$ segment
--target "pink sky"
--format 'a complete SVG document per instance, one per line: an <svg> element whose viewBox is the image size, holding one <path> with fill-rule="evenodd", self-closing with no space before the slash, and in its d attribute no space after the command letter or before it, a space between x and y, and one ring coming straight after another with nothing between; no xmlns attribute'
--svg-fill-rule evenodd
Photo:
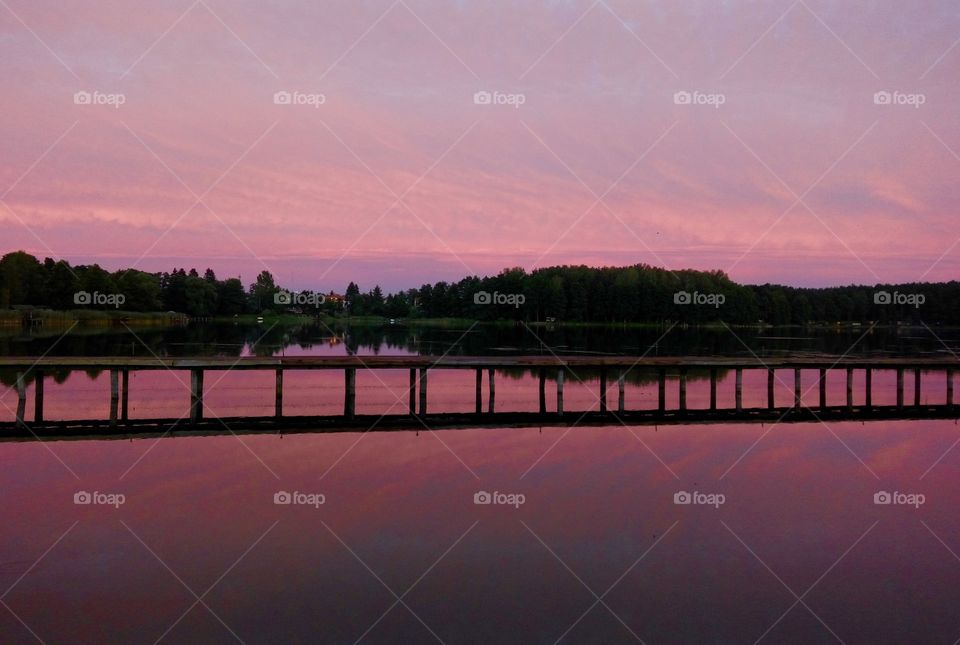
<svg viewBox="0 0 960 645"><path fill-rule="evenodd" d="M513 266L648 264L725 270L737 281L809 285L955 279L960 255L956 210L960 189L960 90L960 6L951 1L839 3L818 0L754 2L467 2L404 0L395 2L77 1L56 3L4 0L0 4L0 58L3 62L0 183L1 253L17 249L115 268L213 267L221 276L241 274L246 283L265 267L291 287L342 290L348 280L395 289ZM273 104L273 94L282 90L325 95L321 106ZM75 91L123 94L124 105L76 105ZM523 94L523 105L476 105L475 91ZM676 105L677 91L723 94L723 105ZM923 105L876 105L877 91L923 96Z"/></svg>

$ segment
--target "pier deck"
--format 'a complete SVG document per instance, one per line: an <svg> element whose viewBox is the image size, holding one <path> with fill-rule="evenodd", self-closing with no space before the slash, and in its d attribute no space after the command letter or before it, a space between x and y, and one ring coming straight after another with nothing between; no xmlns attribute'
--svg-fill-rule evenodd
<svg viewBox="0 0 960 645"><path fill-rule="evenodd" d="M435 427L563 424L665 424L676 423L957 418L952 378L960 363L955 357L902 358L826 357L660 357L527 355L498 357L433 356L254 357L142 357L0 357L0 370L16 372L17 407L16 420L0 423L0 438L89 434L121 435L164 432L170 430L199 432L362 429L366 430ZM249 417L206 417L204 401L204 374L208 371L272 371L276 379L274 414ZM47 375L65 370L108 371L110 380L109 417L66 421L44 419L44 380ZM189 374L190 403L182 418L130 419L128 413L129 373L146 370L164 370ZM284 415L283 410L283 375L291 370L335 370L343 372L343 414L323 416ZM358 370L408 370L409 378L407 409L401 414L373 415L357 414L356 374ZM428 372L443 370L472 370L476 373L474 409L460 412L430 413L427 406ZM538 412L496 411L496 371L530 370L538 379ZM572 410L564 409L564 382L583 375L599 380L598 409ZM626 374L646 374L658 383L658 403L656 408L635 409L625 401ZM767 376L767 404L764 408L743 406L743 373L749 370L763 370ZM873 405L873 373L882 370L896 372L896 405ZM709 408L690 408L687 404L687 377L692 373L709 374L710 401ZM921 404L921 374L925 372L942 372L945 377L944 404ZM717 407L718 374L729 371L735 372L734 406ZM840 401L829 402L825 376L832 370L846 374L846 397ZM781 370L789 373L794 395L790 406L775 406L775 383ZM818 370L818 378L805 386L820 390L817 406L803 404L803 370ZM677 378L677 404L668 408L666 400L668 376ZM34 418L26 416L27 383L34 384ZM863 372L861 403L854 405L854 373ZM608 404L608 381L617 379L617 400ZM547 410L547 380L552 381L556 404ZM913 381L911 401L905 398L906 376L909 372ZM484 372L487 380L487 398L483 397ZM500 387L511 387L508 379Z"/></svg>

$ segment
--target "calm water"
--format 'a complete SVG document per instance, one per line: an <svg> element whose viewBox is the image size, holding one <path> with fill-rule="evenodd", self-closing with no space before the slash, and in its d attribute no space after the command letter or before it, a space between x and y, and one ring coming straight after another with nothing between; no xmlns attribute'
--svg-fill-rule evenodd
<svg viewBox="0 0 960 645"><path fill-rule="evenodd" d="M960 561L952 552L960 551L960 449L937 461L960 435L954 422L888 423L762 427L730 425L653 428L493 429L407 433L175 438L158 440L2 444L0 572L7 605L45 642L249 642L299 642L494 643L613 642L688 643L768 642L951 643L960 635ZM3 643L35 642L28 629L7 610L0 613ZM123 505L74 505L76 491L124 494ZM874 504L878 490L925 495L921 506ZM522 494L521 505L475 505L477 491ZM320 505L277 505L273 496L280 491L324 495ZM719 506L674 504L678 491L725 496Z"/></svg>
<svg viewBox="0 0 960 645"><path fill-rule="evenodd" d="M192 437L155 439L0 443L0 599L0 642L141 643L165 642L604 643L626 642L667 643L954 643L960 636L960 512L960 430L953 421L580 428L479 429L411 432ZM273 329L227 326L157 332L73 334L63 339L7 334L4 354L186 354L489 354L546 351L642 354L664 330L530 330ZM935 354L944 347L932 334L889 331L808 334L671 330L650 353L671 354L747 353L842 354L856 341L852 354ZM273 376L223 371L206 376L207 400L214 414L272 414ZM106 414L109 386L104 374L75 372L56 375L46 386L47 418L82 418ZM181 416L189 405L186 374L142 371L131 375L131 416ZM284 378L286 414L338 413L342 404L342 375L293 371ZM358 413L401 412L406 403L406 372L358 373ZM430 410L472 410L473 372L437 371L430 377ZM535 410L537 379L520 371L498 374L497 409ZM597 380L588 373L566 382L566 409L597 409ZM656 384L639 372L627 382L627 406L656 407ZM745 373L744 405L765 405L766 374ZM874 374L875 404L894 403L895 374ZM923 375L924 402L944 402L942 375ZM692 373L689 406L707 407L709 383ZM844 374L829 375L829 401L845 399ZM720 405L733 404L732 374L724 374L719 390ZM0 416L12 419L17 396L8 390L0 398ZM792 401L792 374L776 385L778 404ZM803 372L806 402L816 403L815 372ZM502 503L477 505L475 495L486 492ZM895 493L893 505L874 503L880 492ZM276 504L285 492L299 504ZM676 387L668 388L668 404L675 404ZM74 503L87 492L93 504Z"/></svg>
<svg viewBox="0 0 960 645"><path fill-rule="evenodd" d="M544 353L581 353L635 355L748 355L752 351L761 356L789 354L934 355L960 350L960 330L936 328L859 328L840 330L788 328L759 329L633 328L611 327L484 326L480 325L448 328L414 327L402 325L337 327L315 324L287 326L228 324L192 324L183 328L127 330L121 327L109 330L77 328L65 336L62 329L34 330L0 328L0 356L39 356L49 351L56 355L134 355L138 356L243 355L275 355L412 354L494 355Z"/></svg>

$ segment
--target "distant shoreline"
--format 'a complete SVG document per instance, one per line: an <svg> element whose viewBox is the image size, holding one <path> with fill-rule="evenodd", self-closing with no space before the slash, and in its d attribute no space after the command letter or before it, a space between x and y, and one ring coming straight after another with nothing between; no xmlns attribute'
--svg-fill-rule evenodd
<svg viewBox="0 0 960 645"><path fill-rule="evenodd" d="M144 326L171 327L193 324L226 324L230 323L288 325L317 323L333 327L354 326L438 327L459 328L472 326L503 327L528 326L538 328L588 328L661 329L672 325L682 328L707 329L744 328L767 329L867 330L871 327L877 329L924 329L923 324L858 321L811 322L803 324L727 323L720 321L708 321L697 323L686 323L678 321L646 322L558 321L528 321L506 320L484 321L466 318L404 318L394 319L378 316L314 316L291 314L248 314L201 318L175 312L134 312L119 310L64 310L33 309L29 310L0 310L0 327L68 327L72 325L102 327ZM960 328L955 325L933 325L941 329Z"/></svg>
<svg viewBox="0 0 960 645"><path fill-rule="evenodd" d="M55 310L47 309L13 310L0 310L0 326L14 326L29 327L35 324L45 326L69 326L75 323L94 325L106 325L128 323L139 325L171 325L186 324L191 320L189 316L174 312L134 312L118 310Z"/></svg>

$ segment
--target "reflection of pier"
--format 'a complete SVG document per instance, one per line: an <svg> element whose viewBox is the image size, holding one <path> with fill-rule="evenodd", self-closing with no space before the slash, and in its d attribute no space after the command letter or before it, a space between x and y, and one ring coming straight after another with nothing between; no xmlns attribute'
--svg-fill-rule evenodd
<svg viewBox="0 0 960 645"><path fill-rule="evenodd" d="M703 357L591 357L517 356L511 357L347 356L335 357L153 358L93 357L0 358L0 370L15 371L18 402L15 422L0 423L0 429L9 436L36 434L59 435L84 433L156 433L170 428L204 430L336 429L345 427L371 429L431 427L465 425L610 424L619 421L632 424L722 422L955 418L953 378L960 361L953 358L777 358L767 359ZM204 414L204 373L208 371L274 371L276 382L274 414L269 416L207 418ZM61 421L44 419L44 376L65 370L110 371L110 417L102 419ZM165 370L190 373L190 406L182 418L132 419L127 415L130 371ZM343 372L343 414L324 416L283 415L283 373L301 370L335 370ZM356 415L356 375L358 370L408 370L407 410L402 414ZM475 405L473 411L430 413L427 408L428 372L472 369L475 373ZM539 412L495 411L496 371L530 371L539 379ZM596 410L580 411L564 409L564 382L599 377ZM625 382L639 376L657 382L658 406L639 410L626 405ZM766 372L767 393L765 407L743 407L743 374L749 370ZM896 405L873 404L873 375L880 370L896 372ZM921 373L939 372L946 377L942 404L921 404ZM687 383L695 375L710 383L709 407L691 409L687 404ZM717 407L718 374L734 371L734 406ZM846 373L846 400L828 402L826 377L829 371ZM783 372L794 387L791 406L776 406L775 383ZM677 380L677 406L667 406L667 377ZM26 416L27 384L34 383L34 419ZM854 403L854 373L863 373L862 403ZM803 404L804 387L820 391L817 406ZM546 380L555 382L556 405L548 411ZM617 405L608 404L608 380L617 379ZM802 370L817 370L818 376L812 383L802 383ZM911 400L905 400L905 383L908 372L913 382ZM482 398L484 373L487 377L487 399Z"/></svg>

